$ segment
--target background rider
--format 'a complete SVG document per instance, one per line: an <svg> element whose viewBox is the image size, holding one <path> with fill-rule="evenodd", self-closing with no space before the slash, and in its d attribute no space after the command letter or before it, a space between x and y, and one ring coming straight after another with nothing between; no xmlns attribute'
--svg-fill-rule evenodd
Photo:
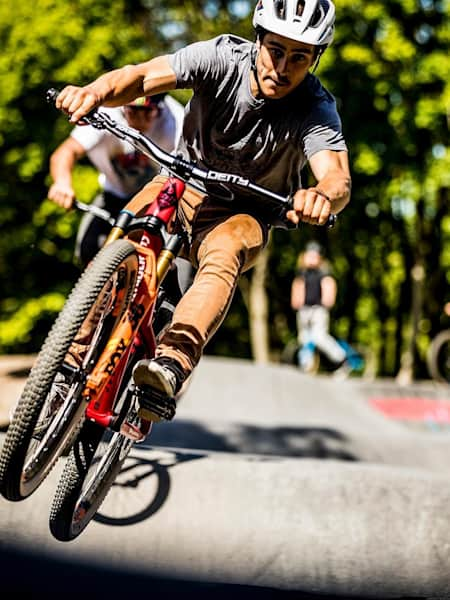
<svg viewBox="0 0 450 600"><path fill-rule="evenodd" d="M159 170L159 166L146 156L138 152L128 143L119 139L106 131L87 126L76 125L66 140L54 151L50 158L50 172L53 182L48 192L48 197L64 209L71 209L76 195L72 182L72 172L76 162L86 156L99 172L99 182L101 190L94 200L94 204L106 209L115 217L124 206ZM152 139L166 151L171 152L176 148L181 131L184 117L184 107L171 96L164 94L140 97L122 107L104 109L117 122L132 127ZM102 245L110 229L109 224L87 212L81 221L76 240L75 256L83 266L89 263Z"/></svg>
<svg viewBox="0 0 450 600"><path fill-rule="evenodd" d="M324 354L337 368L343 365L346 358L346 352L329 332L330 322L330 311L335 304L337 292L337 284L335 279L332 275L327 262L324 258L321 244L311 240L305 247L305 251L299 254L296 275L292 283L291 292L291 307L297 312L297 329L300 348L298 356L298 364L306 373L312 369L314 358L314 347Z"/></svg>

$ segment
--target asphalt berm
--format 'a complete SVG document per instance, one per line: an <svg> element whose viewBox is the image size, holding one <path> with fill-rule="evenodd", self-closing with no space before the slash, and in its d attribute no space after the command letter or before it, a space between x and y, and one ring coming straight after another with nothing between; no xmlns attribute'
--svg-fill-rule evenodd
<svg viewBox="0 0 450 600"><path fill-rule="evenodd" d="M76 541L64 544L52 539L48 529L48 511L64 457L35 495L18 504L0 500L0 542L3 598L13 597L21 591L30 598L93 597L101 593L115 599L130 594L158 597L192 596L214 598L236 597L255 598L450 598L450 430L431 426L429 418L422 423L402 422L389 418L374 408L373 398L428 398L448 408L450 393L448 386L425 382L403 387L389 381L335 380L328 377L309 377L286 365L258 365L245 361L204 356L172 423L156 425L150 437L135 449L96 518ZM13 403L23 385L27 370L26 357L15 357L0 364L2 397L0 408Z"/></svg>

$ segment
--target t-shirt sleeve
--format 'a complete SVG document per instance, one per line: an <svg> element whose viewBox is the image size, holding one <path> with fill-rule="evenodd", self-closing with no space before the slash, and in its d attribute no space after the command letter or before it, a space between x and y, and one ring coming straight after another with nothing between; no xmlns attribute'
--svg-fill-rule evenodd
<svg viewBox="0 0 450 600"><path fill-rule="evenodd" d="M97 129L91 126L82 126L77 125L73 129L71 133L71 137L75 139L84 149L87 153L91 150L104 138L105 132Z"/></svg>
<svg viewBox="0 0 450 600"><path fill-rule="evenodd" d="M198 42L189 45L168 56L169 62L176 75L177 81L177 88L187 88L198 89L211 82L220 80L221 76L226 70L227 60L224 46L225 41L222 35L211 40Z"/></svg>
<svg viewBox="0 0 450 600"><path fill-rule="evenodd" d="M312 113L308 118L303 129L302 141L303 145L303 152L308 160L316 153L323 150L346 151L347 147L342 131L342 127L340 118L335 106L334 102L327 101L320 104Z"/></svg>

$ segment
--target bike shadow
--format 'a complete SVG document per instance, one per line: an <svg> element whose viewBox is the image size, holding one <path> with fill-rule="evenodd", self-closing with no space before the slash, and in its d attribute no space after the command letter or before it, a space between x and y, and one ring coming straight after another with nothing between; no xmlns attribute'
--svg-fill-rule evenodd
<svg viewBox="0 0 450 600"><path fill-rule="evenodd" d="M151 479L154 480L151 494L152 498L150 502L141 509L129 515L117 517L105 514L100 510L92 519L99 523L116 526L127 526L141 522L151 517L160 510L169 495L171 486L171 477L168 469L185 462L203 458L202 454L191 454L183 452L165 452L161 457L151 459L136 455L129 457L112 487L112 491L120 488L122 492L127 491L135 492L144 483Z"/></svg>
<svg viewBox="0 0 450 600"><path fill-rule="evenodd" d="M128 459L119 476L114 483L111 492L126 495L128 491L135 498L138 487L140 497L145 505L125 516L113 516L111 509L110 514L104 508L97 513L94 520L102 524L121 527L136 524L152 517L162 508L170 493L172 477L171 470L175 467L191 461L203 459L216 452L238 454L262 461L285 457L327 459L358 462L359 458L346 447L347 438L335 429L321 427L281 427L267 428L237 424L227 426L225 431L220 432L193 421L179 419L172 423L159 423L145 442L136 446L136 450ZM127 505L127 510L132 510L132 506Z"/></svg>

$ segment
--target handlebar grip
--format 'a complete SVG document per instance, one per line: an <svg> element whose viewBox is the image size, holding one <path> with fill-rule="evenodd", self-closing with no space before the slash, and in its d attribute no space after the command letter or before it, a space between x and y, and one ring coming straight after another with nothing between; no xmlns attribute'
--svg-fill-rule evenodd
<svg viewBox="0 0 450 600"><path fill-rule="evenodd" d="M326 223L323 225L328 228L332 228L336 225L337 219L337 215L335 214L330 214L328 218ZM293 200L294 202L293 196L290 196L288 200L287 205L286 212L290 210L293 210Z"/></svg>
<svg viewBox="0 0 450 600"><path fill-rule="evenodd" d="M80 125L85 125L89 124L99 129L104 129L104 123L103 119L100 119L100 116L96 109L93 109L82 118L78 123ZM57 97L59 96L60 91L54 88L49 88L46 93L46 98L47 102L55 106Z"/></svg>
<svg viewBox="0 0 450 600"><path fill-rule="evenodd" d="M108 211L99 207L94 204L86 204L76 199L74 201L74 206L79 210L90 213L95 216L109 223L112 227L115 223L115 220Z"/></svg>
<svg viewBox="0 0 450 600"><path fill-rule="evenodd" d="M333 228L335 225L337 221L337 215L335 214L330 214L329 216L326 224L327 228Z"/></svg>
<svg viewBox="0 0 450 600"><path fill-rule="evenodd" d="M57 96L59 95L59 91L58 90L54 88L51 88L47 90L46 94L46 98L47 102L54 105L56 101Z"/></svg>

